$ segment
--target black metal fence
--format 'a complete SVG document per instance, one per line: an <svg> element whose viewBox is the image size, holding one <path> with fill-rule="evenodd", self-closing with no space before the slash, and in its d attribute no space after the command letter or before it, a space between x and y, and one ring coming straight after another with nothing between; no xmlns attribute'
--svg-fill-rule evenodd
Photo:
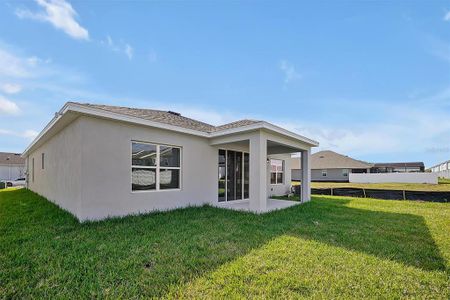
<svg viewBox="0 0 450 300"><path fill-rule="evenodd" d="M323 195L344 196L349 197L372 198L390 200L404 200L438 202L450 202L450 192L426 191L391 190L372 189L356 188L311 188L311 194L316 195ZM301 189L301 185L297 186L294 186L294 195L300 195Z"/></svg>

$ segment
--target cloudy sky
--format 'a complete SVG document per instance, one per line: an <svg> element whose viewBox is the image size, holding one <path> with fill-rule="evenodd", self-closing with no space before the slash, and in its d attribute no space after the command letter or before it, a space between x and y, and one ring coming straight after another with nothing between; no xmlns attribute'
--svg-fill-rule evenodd
<svg viewBox="0 0 450 300"><path fill-rule="evenodd" d="M94 1L37 0L33 1L4 1L0 3L0 151L21 152L67 100L75 101L173 110L215 125L243 118L264 119L319 141L322 149L329 149L371 162L394 161L424 161L427 166L450 158L450 1L323 1L307 3L290 2L186 1L131 1L117 2Z"/></svg>

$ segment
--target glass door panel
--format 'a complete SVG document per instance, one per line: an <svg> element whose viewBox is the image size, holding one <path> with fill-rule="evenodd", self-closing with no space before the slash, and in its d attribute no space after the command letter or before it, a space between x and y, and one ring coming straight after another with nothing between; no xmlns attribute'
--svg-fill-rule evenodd
<svg viewBox="0 0 450 300"><path fill-rule="evenodd" d="M243 169L244 177L244 199L248 199L249 197L249 155L248 153L244 153L244 171Z"/></svg>
<svg viewBox="0 0 450 300"><path fill-rule="evenodd" d="M219 202L227 201L226 200L226 183L225 185L226 177L226 151L224 150L219 150L219 157L218 164L219 162L218 169L218 198Z"/></svg>
<svg viewBox="0 0 450 300"><path fill-rule="evenodd" d="M235 191L236 180L235 175L234 168L235 170L235 152L233 151L229 151L228 149L227 154L227 201L236 200Z"/></svg>
<svg viewBox="0 0 450 300"><path fill-rule="evenodd" d="M242 152L235 152L235 163L234 167L235 173L235 199L242 199L242 190L243 186L242 177Z"/></svg>
<svg viewBox="0 0 450 300"><path fill-rule="evenodd" d="M218 165L218 202L246 199L249 199L249 154L238 151L226 150L219 150Z"/></svg>

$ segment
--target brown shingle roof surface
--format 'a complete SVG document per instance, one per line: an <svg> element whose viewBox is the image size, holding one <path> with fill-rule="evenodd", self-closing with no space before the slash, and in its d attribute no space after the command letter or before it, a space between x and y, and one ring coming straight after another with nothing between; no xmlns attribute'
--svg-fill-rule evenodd
<svg viewBox="0 0 450 300"><path fill-rule="evenodd" d="M0 165L9 165L9 164L13 165L24 164L25 162L25 158L22 158L20 154L14 153L12 153L0 152Z"/></svg>
<svg viewBox="0 0 450 300"><path fill-rule="evenodd" d="M326 150L324 151L320 151L311 155L311 169L338 169L342 168L355 169L367 169L373 166L369 163L351 158L332 151ZM300 169L300 158L292 158L292 169Z"/></svg>
<svg viewBox="0 0 450 300"><path fill-rule="evenodd" d="M214 126L206 123L182 116L178 114L160 110L131 108L118 106L103 105L72 102L72 103L90 108L101 109L110 112L131 116L147 120L194 130L201 131L207 133L246 126L260 122L255 120L241 120L218 126Z"/></svg>

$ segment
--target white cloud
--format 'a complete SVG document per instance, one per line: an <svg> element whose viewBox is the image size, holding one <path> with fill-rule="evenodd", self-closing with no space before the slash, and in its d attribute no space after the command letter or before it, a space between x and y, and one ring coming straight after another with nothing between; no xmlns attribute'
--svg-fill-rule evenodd
<svg viewBox="0 0 450 300"><path fill-rule="evenodd" d="M34 130L32 130L28 129L30 130L25 130L21 135L21 136L30 140L34 140L37 136L40 133Z"/></svg>
<svg viewBox="0 0 450 300"><path fill-rule="evenodd" d="M74 39L85 40L89 40L89 35L88 30L82 27L76 20L77 14L70 3L63 0L36 0L37 4L41 6L46 11L33 12L29 10L21 9L16 10L16 15L22 19L29 19L51 23L54 27L63 31Z"/></svg>
<svg viewBox="0 0 450 300"><path fill-rule="evenodd" d="M24 138L31 141L32 140L39 134L37 131L29 129L30 130L20 131L14 131L6 129L1 129L0 127L0 137L1 135L8 136L12 136L17 137Z"/></svg>
<svg viewBox="0 0 450 300"><path fill-rule="evenodd" d="M22 86L18 84L9 83L5 83L0 85L0 91L3 91L4 93L11 94L19 93L22 89Z"/></svg>
<svg viewBox="0 0 450 300"><path fill-rule="evenodd" d="M17 104L10 100L0 95L0 114L6 114L15 115L19 113L20 111L20 110Z"/></svg>
<svg viewBox="0 0 450 300"><path fill-rule="evenodd" d="M317 123L313 121L271 120L275 123L287 129L316 140L320 142L319 150L329 149L341 153L357 157L372 155L381 156L395 153L405 155L409 153L420 153L421 157L425 157L429 150L450 145L450 118L448 118L448 112L440 102L430 104L421 100L402 105L389 103L382 105L378 103L366 103L367 107L374 106L370 111L375 111L380 115L380 119L359 121L355 119L350 122L343 121L337 126L325 123Z"/></svg>
<svg viewBox="0 0 450 300"><path fill-rule="evenodd" d="M0 76L5 76L18 78L22 78L30 76L27 63L20 58L15 55L11 53L5 49L0 48Z"/></svg>
<svg viewBox="0 0 450 300"><path fill-rule="evenodd" d="M296 70L294 66L289 62L286 60L282 60L279 65L280 70L283 72L284 76L284 83L287 84L293 81L301 79L302 77Z"/></svg>
<svg viewBox="0 0 450 300"><path fill-rule="evenodd" d="M134 50L133 49L129 44L128 44L125 45L125 51L124 49L126 56L127 54L127 56L130 61L133 57Z"/></svg>
<svg viewBox="0 0 450 300"><path fill-rule="evenodd" d="M450 21L450 11L447 11L443 19L445 21Z"/></svg>
<svg viewBox="0 0 450 300"><path fill-rule="evenodd" d="M101 39L100 44L104 45L112 51L125 54L128 58L130 60L133 58L134 54L134 50L132 46L128 43L124 43L123 41L119 41L119 43L117 43L110 37L112 36L107 35L106 40L102 40Z"/></svg>
<svg viewBox="0 0 450 300"><path fill-rule="evenodd" d="M27 57L18 53L18 51L12 49L6 45L0 43L0 79L4 79L1 81L5 81L4 78L12 79L13 78L18 79L22 79L36 77L40 76L44 69L40 67L51 62L51 59L42 59L36 56Z"/></svg>

